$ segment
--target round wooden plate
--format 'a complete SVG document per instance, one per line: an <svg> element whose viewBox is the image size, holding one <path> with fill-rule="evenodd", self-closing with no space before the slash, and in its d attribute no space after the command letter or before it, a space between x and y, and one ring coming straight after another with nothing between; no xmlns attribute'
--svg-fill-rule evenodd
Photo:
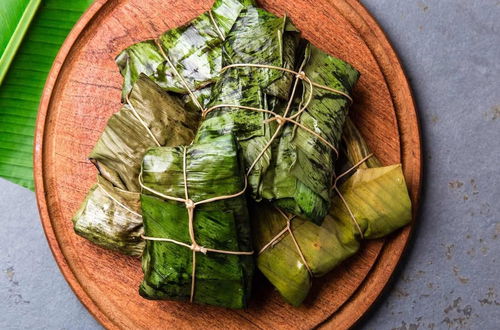
<svg viewBox="0 0 500 330"><path fill-rule="evenodd" d="M185 303L149 301L141 298L136 292L142 276L140 261L101 249L74 234L70 219L96 178L96 170L86 158L111 115L120 108L120 90L122 79L113 60L121 50L135 42L154 37L166 30L186 22L209 8L212 0L97 0L76 25L63 46L50 73L41 102L36 130L35 151L35 171L36 191L42 221L49 244L63 274L79 298L92 314L107 328L219 328L310 328L318 325L338 329L350 327L364 314L386 285L404 250L411 230L410 225L384 241L380 240L366 243L361 252L326 277L315 279L314 288L303 306L297 309L287 305L265 280L257 288L250 308L237 311ZM287 14L310 41L324 50L353 64L362 74L355 91L353 112L357 123L375 154L385 164L402 163L416 214L420 189L421 167L420 137L417 116L409 86L397 57L380 28L364 8L356 0L260 0L262 7L280 15Z"/></svg>

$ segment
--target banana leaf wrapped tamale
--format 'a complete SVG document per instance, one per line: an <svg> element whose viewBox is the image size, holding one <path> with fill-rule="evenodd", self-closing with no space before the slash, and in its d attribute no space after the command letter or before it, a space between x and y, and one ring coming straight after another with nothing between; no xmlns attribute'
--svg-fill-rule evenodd
<svg viewBox="0 0 500 330"><path fill-rule="evenodd" d="M243 192L245 188L244 172L238 157L238 148L233 135L224 135L219 137L209 138L188 147L163 147L150 149L144 157L142 177L143 183L143 193L141 198L146 244L142 261L144 278L139 290L141 296L150 299L190 300L197 303L216 305L232 308L245 308L250 292L254 263L252 255L252 246L247 206ZM220 198L214 201L206 201L214 198Z"/></svg>
<svg viewBox="0 0 500 330"><path fill-rule="evenodd" d="M339 190L345 201L345 205L339 195L334 196L331 208L321 226L297 217L290 220L290 229L293 234L283 229L287 227L287 216L269 204L262 203L253 209L252 214L256 251L261 251L257 259L257 266L282 295L286 301L295 306L300 305L309 292L313 277L321 277L359 250L361 238L370 239L382 237L405 225L411 221L411 204L401 167L401 165L381 166L373 157L364 162L352 176L339 186ZM355 127L349 124L346 130L348 157L351 163L356 163L369 154L367 147ZM347 204L354 217L349 214Z"/></svg>
<svg viewBox="0 0 500 330"><path fill-rule="evenodd" d="M224 105L231 105L279 111L288 98L289 92L293 79L293 75L274 69L239 66L225 69L212 89L212 97L206 109L212 109L207 114L199 129L196 140L202 139L206 136L224 134L231 132L235 134L242 148L243 156L247 170L252 167L248 177L253 196L256 200L260 200L258 188L271 158L271 149L264 148L276 129L276 123L265 121L270 118L268 113ZM249 6L240 15L232 29L229 33L223 46L223 68L235 64L246 64L269 65L293 70L295 63L295 54L299 39L299 32L286 17L278 17L260 8Z"/></svg>
<svg viewBox="0 0 500 330"><path fill-rule="evenodd" d="M307 82L303 81L303 94L297 97L305 103L311 93L312 98L308 104L306 110L293 119L302 127L294 123L286 123L278 141L273 146L273 160L264 178L261 189L261 196L268 200L274 201L276 205L292 213L314 221L319 225L327 213L330 206L330 188L334 174L335 161L343 127L350 103L349 95L359 76L358 72L350 65L321 51L309 43L305 50L305 55L302 70L312 82L334 90L335 92L316 86L312 88ZM291 117L297 114L302 103L297 102L292 110ZM316 134L311 133L308 129Z"/></svg>
<svg viewBox="0 0 500 330"><path fill-rule="evenodd" d="M190 90L194 92L199 102L205 105L210 93L210 87L205 87L213 82L218 75L221 68L221 45L242 10L254 1L249 0L216 0L211 10L204 13L184 25L170 30L159 36L158 40L147 40L128 47L117 56L116 61L124 78L123 89L123 99L128 94L133 84L143 72L163 88L169 91L184 94L189 94L184 82L188 84ZM186 102L192 101L187 97ZM183 78L179 78L178 73Z"/></svg>
<svg viewBox="0 0 500 330"><path fill-rule="evenodd" d="M142 158L148 148L159 145L171 146L189 143L192 139L198 124L199 113L184 110L179 99L170 95L145 76L141 76L135 83L128 97L128 103L124 105L120 111L112 115L90 156L100 173L98 181L90 190L82 205L73 218L74 228L77 233L98 245L130 255L140 256L144 246L141 238L142 230L142 221L140 213L140 188L138 179Z"/></svg>
<svg viewBox="0 0 500 330"><path fill-rule="evenodd" d="M112 115L89 157L99 170L100 174L120 189L136 192L140 191L138 179L142 158L147 149L154 146L173 146L185 144L191 141L198 126L199 116L198 111L186 111L178 97L164 91L145 75L141 75L127 97L127 102L120 111Z"/></svg>

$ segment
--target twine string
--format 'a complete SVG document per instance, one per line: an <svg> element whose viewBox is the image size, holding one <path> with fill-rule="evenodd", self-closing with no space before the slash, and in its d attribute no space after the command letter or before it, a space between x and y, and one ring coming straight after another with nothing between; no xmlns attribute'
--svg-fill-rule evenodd
<svg viewBox="0 0 500 330"><path fill-rule="evenodd" d="M146 123L139 114L136 110L135 108L130 101L128 94L126 97L126 101L130 108L131 108L132 112L134 115L144 127L148 133L152 138L153 139L157 146L161 146L161 145L151 130Z"/></svg>
<svg viewBox="0 0 500 330"><path fill-rule="evenodd" d="M303 264L312 278L313 274L312 271L300 247L291 227L291 221L297 216L293 215L287 215L284 211L277 207L275 207L278 212L286 219L286 227L281 231L272 239L264 246L261 249L258 254L263 253L267 248L272 247L280 241L284 236L288 232L292 240L301 259Z"/></svg>
<svg viewBox="0 0 500 330"><path fill-rule="evenodd" d="M234 198L242 195L245 193L247 186L247 180L245 176L244 186L242 190L234 194L214 197L196 202L190 199L189 194L187 172L187 147L183 147L183 169L184 191L185 198L181 198L173 196L166 195L144 185L142 178L143 168L141 167L139 178L139 183L142 188L156 195L165 199L184 203L188 214L188 225L191 244L184 243L173 239L167 238L152 237L143 235L141 237L146 240L164 242L168 242L188 248L192 251L192 264L190 302L193 302L196 283L196 253L199 252L206 255L209 252L233 255L252 255L255 251L232 251L207 248L198 244L195 237L194 223L195 209L198 205L215 201Z"/></svg>
<svg viewBox="0 0 500 330"><path fill-rule="evenodd" d="M212 10L209 10L208 12L211 22L215 28L217 33L219 37L222 41L225 41L225 39L224 35L217 24L213 15Z"/></svg>
<svg viewBox="0 0 500 330"><path fill-rule="evenodd" d="M270 139L269 139L253 162L249 167L247 171L247 176L249 175L255 166L271 145L276 138L286 122L287 121L281 120L277 120L278 126ZM286 118L291 107L298 83L301 78L300 74L296 74L296 78L294 82L290 96L285 110L283 116L280 116L280 118ZM303 62L299 70L301 72L304 65ZM220 71L223 73L228 66L227 66ZM277 118L277 113L273 118Z"/></svg>

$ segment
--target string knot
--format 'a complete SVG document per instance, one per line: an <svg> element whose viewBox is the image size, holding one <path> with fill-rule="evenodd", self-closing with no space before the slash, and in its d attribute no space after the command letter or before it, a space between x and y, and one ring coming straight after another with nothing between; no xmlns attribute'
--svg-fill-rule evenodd
<svg viewBox="0 0 500 330"><path fill-rule="evenodd" d="M189 209L193 209L195 208L195 204L191 199L187 199L185 202L186 208Z"/></svg>
<svg viewBox="0 0 500 330"><path fill-rule="evenodd" d="M296 78L301 79L301 80L305 79L306 75L304 71L300 71L300 72L296 74Z"/></svg>
<svg viewBox="0 0 500 330"><path fill-rule="evenodd" d="M278 124L279 125L281 126L282 125L286 123L286 122L285 118L280 115L275 115L274 119L275 119Z"/></svg>
<svg viewBox="0 0 500 330"><path fill-rule="evenodd" d="M202 254L206 255L208 251L207 248L204 247L197 244L198 243L193 243L190 248L192 251L204 253Z"/></svg>

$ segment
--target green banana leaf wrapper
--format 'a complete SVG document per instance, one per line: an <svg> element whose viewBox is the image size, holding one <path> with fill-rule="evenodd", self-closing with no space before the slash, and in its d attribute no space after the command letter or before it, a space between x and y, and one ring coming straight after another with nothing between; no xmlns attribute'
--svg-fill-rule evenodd
<svg viewBox="0 0 500 330"><path fill-rule="evenodd" d="M115 60L124 78L122 95L124 99L141 73L147 75L163 88L169 91L184 94L189 92L165 58L164 54L168 56L178 73L182 76L201 104L205 105L209 97L211 88L210 84L214 82L220 71L222 60L221 48L223 40L231 29L242 10L254 2L249 0L216 0L211 10L206 12L187 23L179 27L170 30L159 36L158 43L153 40L147 40L128 47L119 54ZM186 96L186 101L194 107L190 99ZM160 44L164 52L159 48Z"/></svg>
<svg viewBox="0 0 500 330"><path fill-rule="evenodd" d="M330 187L332 183L337 155L334 150L316 136L292 123L286 123L280 137L273 146L273 158L261 186L261 194L263 198L272 201L279 207L289 212L313 221L317 224L321 224L329 209L331 200ZM307 108L296 121L313 131L331 144L338 150L344 124L350 104L349 100L344 96L316 87L311 91L309 84L302 80L303 93L297 93L297 101L294 105L292 114L297 112L300 104L299 100L304 102L312 91L312 99ZM329 55L310 44L307 44L302 69L313 82L341 91L349 95L359 76L358 72L352 66L345 62Z"/></svg>
<svg viewBox="0 0 500 330"><path fill-rule="evenodd" d="M243 10L223 44L222 55L223 67L233 64L261 64L293 69L295 64L295 54L299 41L299 32L286 17L278 17L260 8L250 6ZM201 140L206 136L225 134L232 132L237 138L242 148L243 158L247 169L258 159L248 178L253 197L260 201L259 186L271 160L271 148L267 149L262 157L258 158L259 153L265 149L265 145L270 139L276 128L276 122L265 123L265 120L269 118L269 114L235 107L220 107L209 112L201 125L195 140ZM288 98L290 87L293 81L293 75L279 70L265 68L243 67L233 67L224 71L212 89L212 97L207 108L225 104L273 110L279 112Z"/></svg>
<svg viewBox="0 0 500 330"><path fill-rule="evenodd" d="M297 217L291 220L291 228L303 254L307 264L305 265L289 233L285 233L277 243L263 251L257 258L257 267L275 287L287 302L298 307L306 297L311 287L313 278L323 276L349 257L355 254L360 249L361 234L340 198L337 194L333 198L331 208L321 226ZM370 159L338 188L352 211L365 239L373 239L385 236L409 223L411 219L411 204L401 167L402 165L380 166L376 160ZM253 208L252 215L256 252L261 249L286 227L287 220L271 205L262 203ZM361 140L358 132L355 136L347 134L346 138L350 163L355 163L368 154L366 144ZM307 270L308 266L312 273Z"/></svg>
<svg viewBox="0 0 500 330"><path fill-rule="evenodd" d="M219 196L224 196L238 193L245 187L243 169L238 157L238 147L233 135L224 135L219 137L211 138L187 147L186 162L187 185L190 199L196 202ZM203 253L197 252L196 257L194 302L233 308L242 308L246 306L250 293L254 264L253 255L231 255L214 252ZM144 279L139 289L140 295L148 299L189 300L191 293L193 258L191 249L171 242L146 240L142 263ZM194 232L197 243L203 247L228 251L252 251L249 218L245 195L232 198L201 204L194 209ZM163 199L144 189L141 198L145 235L149 237L168 238L191 245L188 227L188 214L185 203ZM184 199L183 147L162 148L151 148L144 157L142 178L145 186L162 194Z"/></svg>
<svg viewBox="0 0 500 330"><path fill-rule="evenodd" d="M100 172L97 182L90 190L78 211L73 218L75 232L81 236L100 246L129 255L140 256L145 243L139 238L142 233L142 220L140 216L140 187L138 180L142 158L148 148L156 146L157 141L160 145L171 146L185 144L191 142L198 124L199 117L198 113L184 110L178 97L171 95L163 90L147 77L143 75L135 83L128 97L130 103L123 106L121 110L111 116L102 134L91 153L90 157Z"/></svg>
<svg viewBox="0 0 500 330"><path fill-rule="evenodd" d="M136 82L128 97L129 103L125 104L120 111L112 115L108 121L107 125L89 156L98 169L101 175L118 188L134 192L140 192L138 180L142 158L148 148L157 146L157 142L162 146L174 146L186 144L192 141L199 123L199 115L197 111L190 111L185 109L178 97L163 90L143 74Z"/></svg>
<svg viewBox="0 0 500 330"><path fill-rule="evenodd" d="M77 234L105 248L123 253L124 254L137 257L141 255L145 244L141 237L143 233L143 224L140 212L140 193L125 191L115 187L108 181L101 176L98 176L97 183L92 186L80 208L72 219L74 223L74 229Z"/></svg>

